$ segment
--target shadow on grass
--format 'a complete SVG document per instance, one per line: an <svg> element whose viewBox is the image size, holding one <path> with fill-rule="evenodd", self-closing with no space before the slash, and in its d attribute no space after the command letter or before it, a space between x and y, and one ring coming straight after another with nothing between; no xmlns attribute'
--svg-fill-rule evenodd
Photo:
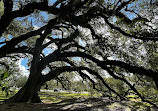
<svg viewBox="0 0 158 111"><path fill-rule="evenodd" d="M112 101L107 97L89 97L87 94L86 96L83 94L62 93L40 93L40 96L43 102L43 103L36 104L20 103L2 104L0 104L0 111L136 111L142 107L143 105L144 104L140 102L124 101ZM140 110L143 111L147 111L146 109ZM158 110L154 110L152 111L156 111ZM140 103L142 104L137 104ZM2 100L4 100L3 98ZM150 111L149 109L148 111Z"/></svg>
<svg viewBox="0 0 158 111"><path fill-rule="evenodd" d="M122 104L112 101L111 101L107 98L85 98L87 99L83 98L75 98L71 99L65 99L60 102L56 103L49 104L47 107L49 108L44 110L45 111L117 111L115 110L120 111L125 111L125 110L129 111L136 110L135 108L130 107L126 104ZM114 104L116 105L113 105Z"/></svg>

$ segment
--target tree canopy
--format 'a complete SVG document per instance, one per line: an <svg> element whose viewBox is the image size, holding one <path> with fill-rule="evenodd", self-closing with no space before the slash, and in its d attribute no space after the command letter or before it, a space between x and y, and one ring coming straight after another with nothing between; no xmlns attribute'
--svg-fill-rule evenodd
<svg viewBox="0 0 158 111"><path fill-rule="evenodd" d="M22 102L39 102L38 91L43 84L48 81L55 78L64 72L70 72L74 71L80 75L84 79L86 79L93 84L93 88L98 89L97 85L101 82L107 90L122 99L126 99L125 94L131 90L140 97L142 101L147 102L156 107L157 102L148 100L142 92L138 90L141 83L146 87L145 85L148 85L156 90L158 87L158 66L157 68L158 47L157 43L158 39L158 34L157 21L158 17L157 14L158 10L157 6L158 4L156 0L58 0L54 1L48 0L1 0L0 5L0 28L0 59L9 58L16 62L18 57L28 57L30 62L30 74L27 82L14 97L10 98L9 101ZM125 84L126 87L122 93L110 85L109 81L104 78L105 76L121 81ZM6 67L6 62L0 61L0 65ZM46 73L42 72L47 69ZM111 78L111 84L113 81Z"/></svg>

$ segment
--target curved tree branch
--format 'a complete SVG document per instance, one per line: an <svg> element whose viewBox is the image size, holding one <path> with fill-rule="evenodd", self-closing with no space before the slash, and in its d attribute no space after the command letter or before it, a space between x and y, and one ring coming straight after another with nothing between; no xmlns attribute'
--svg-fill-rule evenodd
<svg viewBox="0 0 158 111"><path fill-rule="evenodd" d="M42 64L44 65L62 58L69 57L81 57L86 58L92 61L98 65L99 66L103 68L104 68L108 65L112 65L117 66L124 68L124 69L129 71L129 72L138 74L147 76L152 78L154 81L157 87L158 87L158 83L157 76L158 78L158 73L153 71L150 69L144 69L143 67L133 66L127 63L120 61L114 61L116 60L110 61L112 60L101 61L95 58L94 57L83 52L79 52L79 51L77 52L68 52L58 53L60 52L53 53L47 56L41 60Z"/></svg>
<svg viewBox="0 0 158 111"><path fill-rule="evenodd" d="M76 71L85 70L89 72L91 74L96 76L96 78L97 76L99 80L101 80L104 85L105 86L111 91L117 95L121 98L125 98L124 97L120 95L107 84L106 83L102 77L96 72L86 67L81 67L83 66L78 67L64 66L62 67L60 67L50 72L46 75L42 75L41 78L41 82L43 83L52 79L56 77L60 74L64 72Z"/></svg>

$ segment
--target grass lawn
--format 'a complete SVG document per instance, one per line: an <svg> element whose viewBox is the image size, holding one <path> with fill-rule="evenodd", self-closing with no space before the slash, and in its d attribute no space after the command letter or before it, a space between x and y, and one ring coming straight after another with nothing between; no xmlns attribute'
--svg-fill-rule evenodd
<svg viewBox="0 0 158 111"><path fill-rule="evenodd" d="M17 91L17 90L14 91L10 93L10 91L8 96L6 96L6 92L4 90L3 93L0 89L0 102L2 102L7 99L8 99L14 95Z"/></svg>
<svg viewBox="0 0 158 111"><path fill-rule="evenodd" d="M39 95L42 101L43 100L49 100L53 103L56 103L66 99L70 99L83 98L89 98L92 96L88 93L75 93L61 92L40 92Z"/></svg>
<svg viewBox="0 0 158 111"><path fill-rule="evenodd" d="M141 100L134 95L129 95L130 99L129 101L120 101L122 102L111 101L106 97L102 98L101 95L94 94L92 98L92 95L88 93L78 93L60 92L40 92L39 95L43 103L36 104L20 103L10 103L4 104L3 101L9 98L6 98L5 93L0 91L0 111L65 111L63 110L72 111L97 111L99 110L104 111L102 110L109 111L145 111L149 109L150 105L141 101ZM8 96L10 97L14 95L17 91ZM158 111L154 109L150 111Z"/></svg>

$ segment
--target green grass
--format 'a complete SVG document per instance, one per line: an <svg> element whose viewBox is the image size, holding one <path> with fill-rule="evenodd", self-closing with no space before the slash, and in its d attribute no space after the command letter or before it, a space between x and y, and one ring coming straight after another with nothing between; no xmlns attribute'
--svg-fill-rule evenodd
<svg viewBox="0 0 158 111"><path fill-rule="evenodd" d="M8 99L8 97L6 97L6 96L3 92L3 95L1 91L0 92L0 102L2 102L6 99Z"/></svg>
<svg viewBox="0 0 158 111"><path fill-rule="evenodd" d="M96 94L98 93L93 94L93 95L89 93L77 93L61 92L39 92L39 95L41 99L44 103L51 103L49 104L53 103L57 104L59 103L60 105L60 102L65 103L70 102L74 103L77 99L77 101L79 100L86 99L91 101L88 101L88 103L93 100L89 99L89 98L94 97L96 98L101 96L101 94ZM141 100L138 96L134 95L128 95L129 101L115 102L105 106L111 109L114 109L119 107L120 108L129 109L130 107L133 108L131 107L141 110L146 110L147 105L148 106L151 107L151 105L147 103L141 101ZM18 91L16 91L10 95L8 96L10 97L6 97L5 92L0 91L0 103L3 103L4 100L7 99L15 94ZM85 104L87 104L86 102ZM78 99L79 98L81 99Z"/></svg>
<svg viewBox="0 0 158 111"><path fill-rule="evenodd" d="M43 100L49 100L53 102L54 103L59 102L65 99L70 99L82 97L86 97L87 98L91 96L89 93L75 93L61 92L40 92L39 95L42 101ZM10 92L8 97L6 97L6 93L4 92L2 93L1 89L0 91L0 102L4 101L4 100L9 98L13 96L17 91L18 90L14 91L11 95Z"/></svg>
<svg viewBox="0 0 158 111"><path fill-rule="evenodd" d="M141 102L141 99L136 95L132 94L127 96L128 97L130 101Z"/></svg>
<svg viewBox="0 0 158 111"><path fill-rule="evenodd" d="M9 91L9 94L7 98L6 96L6 92L4 90L3 93L0 89L0 102L2 102L7 99L8 99L14 95L17 91L15 91L11 93Z"/></svg>
<svg viewBox="0 0 158 111"><path fill-rule="evenodd" d="M56 103L67 100L68 101L74 100L78 98L87 98L96 97L96 98L101 96L101 94L96 94L96 93L92 95L89 93L77 93L61 92L39 92L39 97L40 95L41 100L48 100L52 103ZM129 101L126 101L125 104L129 103L128 104L128 105L140 108L141 109L142 107L142 109L147 106L152 106L149 104L144 102L143 103L139 97L133 94L134 95L130 95L126 96L129 98ZM7 99L15 94L18 91L14 91L14 93L10 94L9 95L7 98L5 92L2 93L1 89L0 91L0 102L2 102L6 99ZM110 104L112 105L108 106L109 107L120 106L120 104Z"/></svg>
<svg viewBox="0 0 158 111"><path fill-rule="evenodd" d="M74 93L60 92L40 92L39 95L42 101L43 100L49 100L53 102L54 103L60 102L61 101L65 99L73 99L81 97L87 98L91 96L90 94L86 93Z"/></svg>

